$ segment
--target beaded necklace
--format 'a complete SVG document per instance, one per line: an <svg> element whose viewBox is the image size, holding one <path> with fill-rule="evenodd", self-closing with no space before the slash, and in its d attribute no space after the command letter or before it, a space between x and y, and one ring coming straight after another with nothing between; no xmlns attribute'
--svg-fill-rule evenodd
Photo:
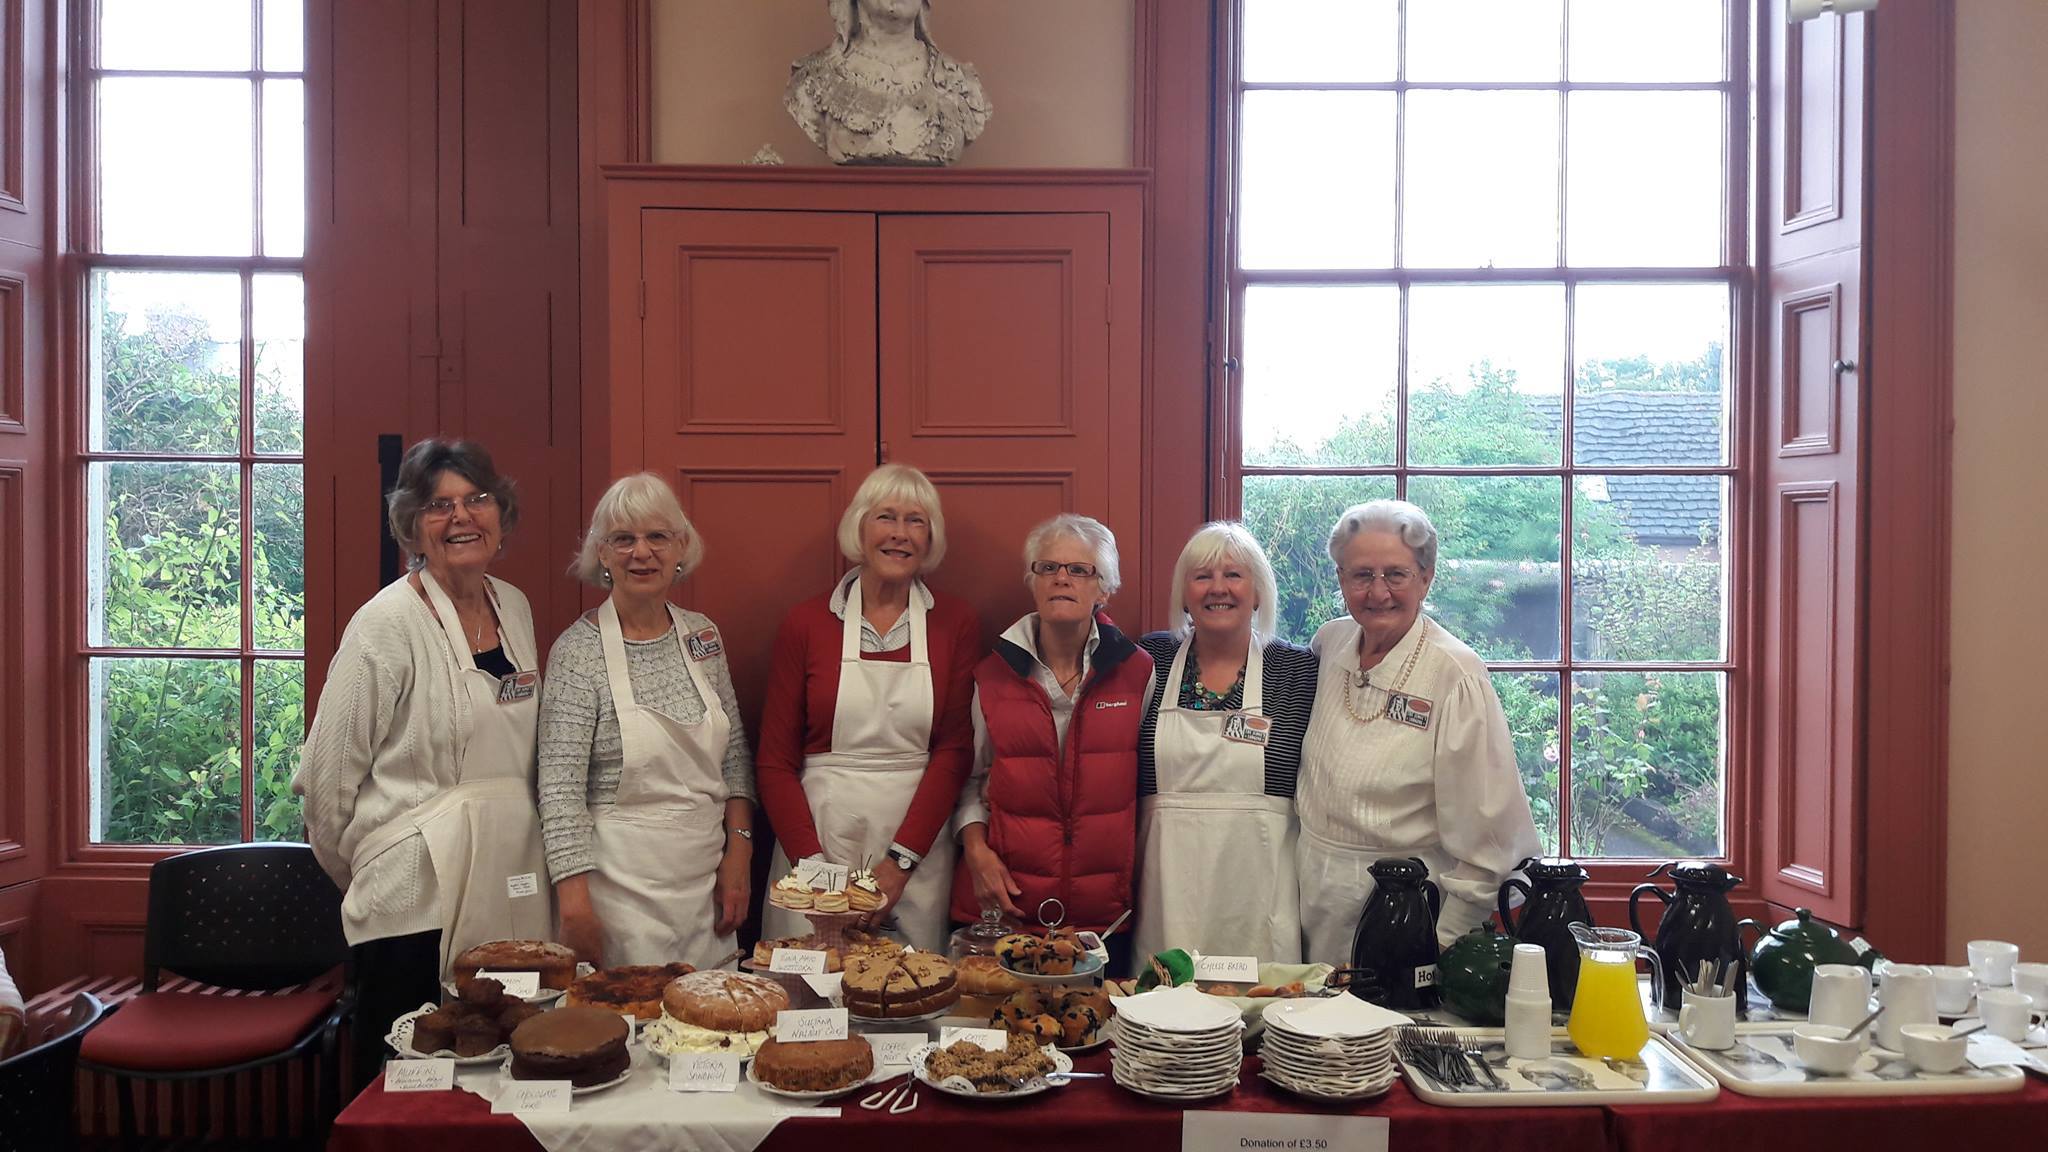
<svg viewBox="0 0 2048 1152"><path fill-rule="evenodd" d="M1386 693L1390 697L1399 693L1405 686L1427 642L1431 622L1426 616L1422 622L1422 630L1391 689L1375 689ZM1366 679L1362 673L1346 673L1343 702L1347 713L1354 722L1369 725L1383 718L1385 714L1385 707L1360 717L1353 704L1353 680ZM1369 680L1362 687L1370 687Z"/></svg>
<svg viewBox="0 0 2048 1152"><path fill-rule="evenodd" d="M1246 664L1240 668L1236 679L1231 687L1220 693L1209 689L1200 681L1200 670L1194 644L1189 643L1179 703L1185 709L1206 711L1229 710L1234 706L1229 702L1236 697L1241 702L1250 656L1248 651Z"/></svg>

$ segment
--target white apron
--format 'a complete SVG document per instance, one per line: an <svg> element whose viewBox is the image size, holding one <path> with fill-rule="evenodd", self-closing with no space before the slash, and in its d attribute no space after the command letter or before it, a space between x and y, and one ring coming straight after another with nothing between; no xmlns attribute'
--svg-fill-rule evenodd
<svg viewBox="0 0 2048 1152"><path fill-rule="evenodd" d="M909 599L910 662L862 660L859 647L862 619L860 580L851 583L845 601L840 670L830 751L804 758L803 785L825 859L854 868L880 864L914 797L928 760L934 713L934 692L923 599L914 589ZM951 837L943 829L909 878L901 898L891 911L900 935L919 949L942 951L948 945L948 916L955 852ZM772 938L805 935L811 930L803 914L768 905L763 912L763 935ZM788 873L792 864L778 843L771 864L770 883Z"/></svg>
<svg viewBox="0 0 2048 1152"><path fill-rule="evenodd" d="M588 873L589 899L603 929L603 959L606 966L661 964L678 961L705 969L734 951L733 935L717 935L716 880L725 845L724 812L728 793L721 770L731 726L709 679L684 643L689 630L677 608L667 605L675 641L706 711L699 722L688 726L654 708L637 705L630 681L625 645L615 606L608 597L597 611L608 682L620 727L623 762L616 802L592 809L594 870Z"/></svg>
<svg viewBox="0 0 2048 1152"><path fill-rule="evenodd" d="M357 868L414 834L423 838L428 875L422 879L433 887L441 933L441 972L462 950L497 939L553 939L551 895L534 792L539 679L536 670L520 671L503 681L476 666L454 605L424 568L418 573L458 663L457 689L466 693L472 724L457 748L458 784L363 839L353 858ZM499 636L508 660L518 669L522 663L503 628Z"/></svg>
<svg viewBox="0 0 2048 1152"><path fill-rule="evenodd" d="M1219 955L1255 955L1265 962L1296 963L1301 957L1294 814L1291 798L1265 795L1265 745L1224 738L1233 712L1182 709L1178 704L1191 638L1176 651L1160 698L1153 747L1157 794L1141 799L1139 816L1140 886L1134 945L1138 958L1149 957L1172 947ZM1242 713L1262 717L1262 649L1255 637L1247 656Z"/></svg>
<svg viewBox="0 0 2048 1152"><path fill-rule="evenodd" d="M1375 885L1367 870L1377 860L1406 854L1392 847L1367 847L1339 844L1301 827L1298 847L1301 923L1304 946L1303 959L1310 962L1327 962L1339 967L1349 966L1358 922Z"/></svg>

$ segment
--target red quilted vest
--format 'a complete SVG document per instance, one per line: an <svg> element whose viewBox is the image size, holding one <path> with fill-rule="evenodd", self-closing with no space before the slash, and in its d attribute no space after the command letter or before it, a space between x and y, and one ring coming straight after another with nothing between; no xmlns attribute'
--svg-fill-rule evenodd
<svg viewBox="0 0 2048 1152"><path fill-rule="evenodd" d="M1015 901L1034 923L1040 903L1051 897L1065 904L1064 924L1079 929L1101 931L1131 906L1136 846L1137 739L1153 660L1112 625L1106 616L1098 616L1098 645L1062 747L1056 747L1050 700L1029 674L1034 657L1011 642L1000 639L974 672L993 755L986 788L989 842L1023 892ZM956 921L980 918L972 883L963 861L956 871L951 910Z"/></svg>

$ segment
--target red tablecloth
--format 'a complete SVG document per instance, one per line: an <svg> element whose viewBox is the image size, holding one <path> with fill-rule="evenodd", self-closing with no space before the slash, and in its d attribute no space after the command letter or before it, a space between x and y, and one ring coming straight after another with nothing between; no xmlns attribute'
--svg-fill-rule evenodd
<svg viewBox="0 0 2048 1152"><path fill-rule="evenodd" d="M1533 1150L1680 1152L1777 1147L1856 1147L1859 1152L2019 1147L2048 1133L2048 1084L2032 1077L2020 1093L1939 1097L1767 1100L1724 1091L1710 1103L1650 1107L1489 1109L1438 1107L1419 1101L1400 1083L1379 1100L1353 1108L1327 1108L1277 1090L1255 1077L1254 1058L1234 1095L1198 1107L1261 1112L1336 1111L1391 1119L1391 1146L1403 1152L1482 1149L1486 1152ZM775 1128L762 1152L808 1152L842 1146L957 1147L975 1151L1108 1147L1168 1152L1179 1146L1182 1107L1145 1100L1104 1081L1078 1081L1036 1101L975 1105L924 1089L917 1110L896 1117L860 1109L857 1095L843 1099L840 1119L792 1119ZM336 1123L330 1152L502 1152L538 1148L516 1117L490 1114L488 1102L468 1093L385 1094L380 1081L349 1105ZM1107 1055L1094 1053L1075 1062L1082 1070L1107 1071Z"/></svg>
<svg viewBox="0 0 2048 1152"><path fill-rule="evenodd" d="M789 1119L776 1128L759 1152L809 1152L838 1147L958 1148L986 1152L1113 1147L1122 1152L1171 1152L1179 1147L1182 1105L1148 1101L1105 1081L1079 1081L1028 1102L975 1104L923 1088L917 1109L897 1116L858 1108L859 1093L843 1099L840 1119ZM1465 1152L1483 1144L1484 1152L1596 1152L1609 1146L1606 1115L1592 1108L1455 1109L1426 1105L1397 1083L1387 1095L1362 1107L1329 1108L1280 1091L1253 1076L1258 1061L1252 1058L1234 1095L1193 1107L1268 1112L1334 1112L1389 1117L1393 1146L1404 1152ZM466 1092L385 1094L380 1079L345 1109L335 1127L329 1152L503 1152L539 1148L516 1117L490 1114L488 1102ZM1106 1052L1076 1058L1078 1070L1108 1072Z"/></svg>

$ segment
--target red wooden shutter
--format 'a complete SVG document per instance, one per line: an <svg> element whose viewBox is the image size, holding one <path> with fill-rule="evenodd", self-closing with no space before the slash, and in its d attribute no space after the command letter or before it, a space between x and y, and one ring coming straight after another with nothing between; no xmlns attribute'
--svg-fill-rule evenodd
<svg viewBox="0 0 2048 1152"><path fill-rule="evenodd" d="M1863 426L1861 405L1865 17L1831 15L1788 26L1782 0L1771 0L1761 15L1760 225L1758 235L1761 396L1753 425L1761 629L1757 636L1758 882L1764 897L1779 904L1807 906L1836 923L1858 923L1862 906L1854 866L1861 844L1859 688L1864 547L1861 483Z"/></svg>

